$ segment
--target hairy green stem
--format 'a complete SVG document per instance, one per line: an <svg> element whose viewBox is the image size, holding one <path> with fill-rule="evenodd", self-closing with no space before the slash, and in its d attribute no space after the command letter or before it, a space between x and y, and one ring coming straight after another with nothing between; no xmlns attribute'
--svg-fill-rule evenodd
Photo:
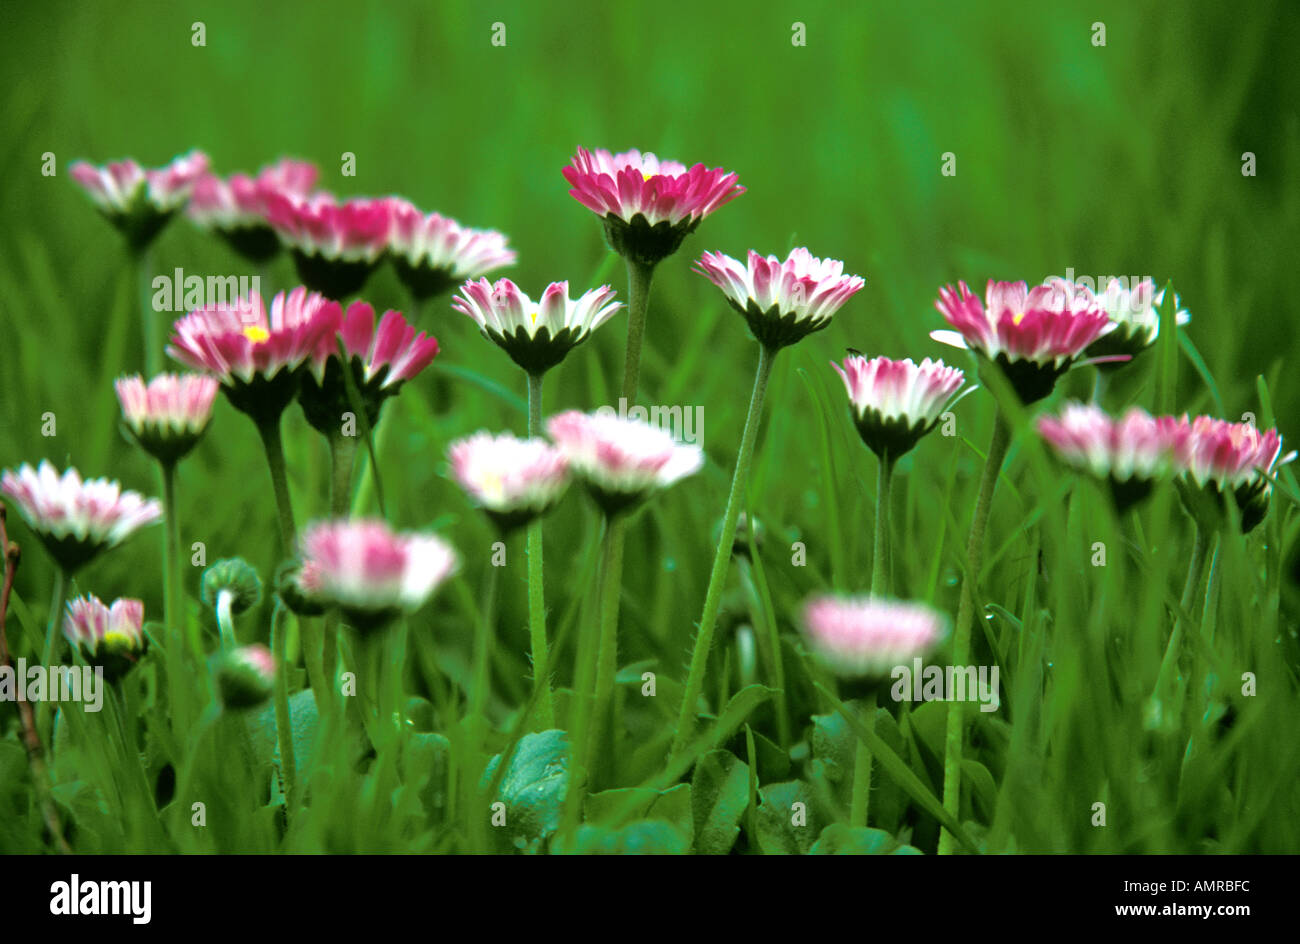
<svg viewBox="0 0 1300 944"><path fill-rule="evenodd" d="M983 556L987 522L1000 469L1010 443L1010 428L999 410L996 417L972 521L967 550L967 567L962 584L958 614L954 627L953 664L961 667L969 663L975 603ZM950 701L948 707L945 741L943 807L954 819L959 820L960 794L960 770L963 750L964 728L964 702ZM939 854L952 854L956 840L948 830L942 829L938 849Z"/></svg>
<svg viewBox="0 0 1300 944"><path fill-rule="evenodd" d="M152 251L144 247L133 252L133 262L136 269L142 329L142 341L144 345L144 360L146 381L156 375L160 369L161 353L161 345L159 337L157 313L153 309L150 273L152 266Z"/></svg>
<svg viewBox="0 0 1300 944"><path fill-rule="evenodd" d="M220 635L221 645L224 650L232 650L238 646L234 627L232 608L234 600L234 593L228 589L221 589L218 594L215 606L215 613Z"/></svg>
<svg viewBox="0 0 1300 944"><path fill-rule="evenodd" d="M539 518L529 523L527 531L528 598L529 624L533 671L533 683L537 696L535 723L539 730L550 729L555 722L550 686L549 649L547 637L544 587L543 524ZM542 373L528 372L528 437L533 438L542 436Z"/></svg>
<svg viewBox="0 0 1300 944"><path fill-rule="evenodd" d="M872 775L872 758L870 749L859 739L855 757L855 765L850 808L850 828L867 827ZM876 694L872 693L861 701L859 711L862 725L869 730L874 731L877 702Z"/></svg>
<svg viewBox="0 0 1300 944"><path fill-rule="evenodd" d="M285 460L281 432L281 417L256 423L267 459L277 509L282 552L285 558L292 556L296 533L296 529L287 479Z"/></svg>
<svg viewBox="0 0 1300 944"><path fill-rule="evenodd" d="M286 660L286 634L284 624L286 609L277 597L274 606L271 623L271 643L276 666L276 674L274 692L274 706L282 783L282 789L285 799L286 819L291 822L296 812L296 760L294 754L290 711L288 697L288 666Z"/></svg>
<svg viewBox="0 0 1300 944"><path fill-rule="evenodd" d="M686 686L672 743L671 754L676 755L684 748L694 729L695 708L704 684L704 676L732 553L738 518L744 502L750 468L762 414L763 401L777 351L761 345L753 390L729 494L721 533L716 551L698 631L695 639Z"/></svg>
<svg viewBox="0 0 1300 944"><path fill-rule="evenodd" d="M177 731L188 729L188 700L184 691L184 672L181 651L183 645L189 647L198 664L202 664L202 644L196 633L188 634L182 617L179 518L175 485L176 463L162 461L160 468L163 490L164 514L162 574L164 594L164 617L166 641L166 669L168 677L169 707Z"/></svg>
<svg viewBox="0 0 1300 944"><path fill-rule="evenodd" d="M606 537L607 546L606 565L602 578L600 592L600 627L593 711L588 749L585 762L589 771L595 770L595 755L603 739L608 746L616 735L610 716L618 660L617 631L621 593L621 577L625 534L625 519L620 515L609 520Z"/></svg>
<svg viewBox="0 0 1300 944"><path fill-rule="evenodd" d="M634 403L637 394L642 344L645 330L649 296L655 266L642 264L628 260L627 265L629 285L628 330L623 381L620 395L626 400L629 407Z"/></svg>

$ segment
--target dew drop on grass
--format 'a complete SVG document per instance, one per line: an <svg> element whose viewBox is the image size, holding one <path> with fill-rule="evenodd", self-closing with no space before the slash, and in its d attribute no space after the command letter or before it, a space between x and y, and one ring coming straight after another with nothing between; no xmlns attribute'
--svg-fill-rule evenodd
<svg viewBox="0 0 1300 944"><path fill-rule="evenodd" d="M671 557L668 557L663 560L663 568L665 572L672 572L676 570L676 563L675 559Z"/></svg>

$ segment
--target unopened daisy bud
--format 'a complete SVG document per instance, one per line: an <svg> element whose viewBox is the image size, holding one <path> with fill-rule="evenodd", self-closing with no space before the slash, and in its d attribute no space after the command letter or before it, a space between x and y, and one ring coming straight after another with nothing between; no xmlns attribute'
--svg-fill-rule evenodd
<svg viewBox="0 0 1300 944"><path fill-rule="evenodd" d="M288 609L296 615L302 617L315 617L323 614L329 609L324 603L310 596L304 586L319 586L319 579L314 572L316 565L298 560L284 561L277 570L274 583L276 594Z"/></svg>
<svg viewBox="0 0 1300 944"><path fill-rule="evenodd" d="M1157 290L1152 279L1144 278L1129 287L1120 279L1110 279L1104 291L1097 295L1097 300L1109 318L1110 325L1086 350L1084 356L1089 359L1106 358L1096 363L1099 369L1112 370L1123 366L1155 343L1159 336L1160 322L1158 309L1163 303L1165 289ZM1180 326L1187 324L1191 315L1183 308L1176 293L1173 302L1175 309L1175 323ZM1128 361L1117 359L1127 357Z"/></svg>
<svg viewBox="0 0 1300 944"><path fill-rule="evenodd" d="M812 650L833 671L842 676L878 678L888 676L896 666L907 665L932 651L947 634L947 620L942 614L922 604L875 597L824 595L809 600L803 611L803 630Z"/></svg>
<svg viewBox="0 0 1300 944"><path fill-rule="evenodd" d="M229 710L242 710L256 707L266 702L273 693L277 668L276 661L268 648L260 644L251 644L217 654L215 672L217 693L222 706Z"/></svg>
<svg viewBox="0 0 1300 944"><path fill-rule="evenodd" d="M590 151L580 148L569 166L562 173L571 186L570 195L603 219L609 245L628 261L651 267L676 251L687 234L693 232L702 220L720 206L744 192L736 175L718 168L710 169L699 163L688 169L683 164L659 159L652 153L634 150L618 154L603 150Z"/></svg>
<svg viewBox="0 0 1300 944"><path fill-rule="evenodd" d="M375 310L368 303L357 301L350 305L336 334L322 336L311 358L310 368L304 375L299 401L310 424L327 437L339 434L344 414L352 409L345 380L343 356L340 352L340 341L370 426L377 424L382 402L398 393L403 383L423 371L439 352L438 340L422 331L416 331L397 310L386 311L376 328Z"/></svg>
<svg viewBox="0 0 1300 944"><path fill-rule="evenodd" d="M1124 512L1148 496L1154 482L1171 472L1178 437L1170 421L1154 418L1135 406L1116 421L1095 405L1070 403L1063 408L1059 416L1044 416L1038 419L1038 430L1063 462L1107 482L1117 511Z"/></svg>
<svg viewBox="0 0 1300 944"><path fill-rule="evenodd" d="M972 351L998 366L1023 403L1030 404L1050 395L1056 381L1106 328L1110 322L1094 296L1086 287L1055 279L1048 285L1037 285L1030 289L1024 281L1014 283L989 281L984 304L962 281L956 289L945 285L935 306L955 331L931 331L932 339Z"/></svg>
<svg viewBox="0 0 1300 944"><path fill-rule="evenodd" d="M77 470L70 468L61 476L48 461L42 461L37 470L25 463L16 470L5 470L0 480L0 491L8 497L60 566L68 573L72 573L104 550L118 545L140 528L161 521L162 505L135 492L123 490L118 482L105 479L83 480Z"/></svg>
<svg viewBox="0 0 1300 944"><path fill-rule="evenodd" d="M207 427L219 385L215 378L194 374L162 374L155 377L146 385L139 375L119 378L115 385L125 424L130 435L142 449L164 464L173 464L190 452L199 441Z"/></svg>
<svg viewBox="0 0 1300 944"><path fill-rule="evenodd" d="M483 335L501 347L518 365L531 374L540 374L561 362L570 350L584 341L596 329L622 308L622 304L614 301L615 291L608 285L588 291L576 300L570 299L568 281L551 283L535 303L510 280L504 278L493 284L486 279L466 283L451 304L454 309L474 320Z"/></svg>
<svg viewBox="0 0 1300 944"><path fill-rule="evenodd" d="M843 275L844 264L837 260L816 258L805 248L795 248L783 262L775 256L764 257L750 249L746 265L722 253L706 252L696 265L696 271L710 280L721 290L733 308L744 317L755 339L772 351L793 344L810 334L827 327L832 317L865 283L861 277Z"/></svg>
<svg viewBox="0 0 1300 944"><path fill-rule="evenodd" d="M262 583L256 570L242 558L230 558L217 561L204 570L201 580L201 598L207 606L216 608L221 593L229 596L231 614L238 615L257 605L262 599Z"/></svg>
<svg viewBox="0 0 1300 944"><path fill-rule="evenodd" d="M606 515L612 516L632 509L665 488L698 471L703 466L703 452L699 446L678 444L670 433L639 419L621 417L608 407L591 414L569 411L551 418L547 423L548 433L566 459L571 470L580 477Z"/></svg>
<svg viewBox="0 0 1300 944"><path fill-rule="evenodd" d="M275 164L262 168L254 178L238 172L226 178L207 173L195 183L187 208L187 215L199 227L217 233L237 252L252 262L265 264L281 250L280 239L267 221L267 200L270 194L279 193L291 198L305 199L314 188L318 175L317 168L310 163L284 158Z"/></svg>
<svg viewBox="0 0 1300 944"><path fill-rule="evenodd" d="M1241 513L1241 527L1244 534L1253 530L1267 514L1272 487L1271 480L1277 468L1294 460L1296 452L1281 455L1282 439L1276 429L1261 431L1250 423L1235 423L1207 416L1200 416L1190 420L1185 416L1173 422L1177 438L1173 467L1180 478L1180 494L1195 518L1204 525L1217 526L1215 509L1229 493L1233 496Z"/></svg>
<svg viewBox="0 0 1300 944"><path fill-rule="evenodd" d="M358 292L378 264L387 246L391 228L392 208L389 198L337 200L329 193L319 192L305 199L278 191L267 195L267 219L285 245L291 250L299 276L308 287L332 299L342 300Z"/></svg>
<svg viewBox="0 0 1300 944"><path fill-rule="evenodd" d="M507 246L506 237L497 231L473 229L461 226L457 221L436 213L426 215L407 201L392 197L390 202L392 217L388 251L400 279L416 300L421 301L442 293L466 280L480 277L493 270L514 264L518 255Z"/></svg>
<svg viewBox="0 0 1300 944"><path fill-rule="evenodd" d="M318 523L308 527L300 539L303 566L298 576L299 586L310 599L340 609L345 620L360 632L378 629L397 617L420 608L457 567L457 558L450 546L433 534L395 533L381 520L338 520Z"/></svg>
<svg viewBox="0 0 1300 944"><path fill-rule="evenodd" d="M851 411L863 442L883 461L892 461L911 450L920 439L934 428L949 403L964 381L964 372L928 358L917 365L910 358L898 361L883 357L871 359L855 354L845 358L842 365L831 363L843 380L850 400Z"/></svg>
<svg viewBox="0 0 1300 944"><path fill-rule="evenodd" d="M144 606L141 600L123 598L115 600L109 607L93 595L86 595L67 602L62 629L65 637L74 648L80 649L87 661L103 667L105 676L111 680L121 677L143 656L147 643L143 631Z"/></svg>
<svg viewBox="0 0 1300 944"><path fill-rule="evenodd" d="M68 174L82 186L104 216L121 231L133 248L139 250L149 245L165 225L186 202L196 181L206 173L209 159L202 152L195 151L177 158L163 168L143 169L132 159L97 167L82 161L73 162Z"/></svg>
<svg viewBox="0 0 1300 944"><path fill-rule="evenodd" d="M508 533L549 512L562 498L569 483L567 460L560 451L541 439L519 439L509 434L494 435L481 431L471 436L452 443L448 450L452 474L459 485L485 512L503 533Z"/></svg>

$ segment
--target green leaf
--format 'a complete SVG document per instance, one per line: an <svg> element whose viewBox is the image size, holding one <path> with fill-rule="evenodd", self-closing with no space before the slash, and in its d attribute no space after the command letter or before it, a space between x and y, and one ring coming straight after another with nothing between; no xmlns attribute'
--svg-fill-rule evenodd
<svg viewBox="0 0 1300 944"><path fill-rule="evenodd" d="M529 734L521 738L500 782L495 800L506 803L506 826L492 829L492 835L517 849L533 852L540 848L541 842L558 828L568 784L567 762L569 750L567 734L563 730L553 729ZM482 778L482 785L489 785L501 759L499 753L489 761Z"/></svg>
<svg viewBox="0 0 1300 944"><path fill-rule="evenodd" d="M826 827L809 852L815 855L880 855L884 854L903 855L923 855L919 849L902 843L886 831L873 828L853 828L837 822Z"/></svg>
<svg viewBox="0 0 1300 944"><path fill-rule="evenodd" d="M690 841L678 828L662 819L635 821L617 829L612 829L584 824L578 830L571 849L567 843L561 843L559 851L572 854L621 855L675 855L689 853Z"/></svg>
<svg viewBox="0 0 1300 944"><path fill-rule="evenodd" d="M605 819L617 819L621 812L623 816L632 815L642 820L662 820L675 826L690 841L694 831L692 808L692 785L680 784L667 790L662 791L639 787L611 789L586 796L583 803L584 818L589 825L600 825ZM631 813L623 812L630 808Z"/></svg>
<svg viewBox="0 0 1300 944"><path fill-rule="evenodd" d="M730 852L740 832L739 822L749 803L749 766L727 751L717 750L705 755L696 765L692 780L691 791L695 852L699 854L725 854Z"/></svg>
<svg viewBox="0 0 1300 944"><path fill-rule="evenodd" d="M790 781L761 788L757 820L759 840L765 854L807 854L814 844L820 829L813 792L809 785L801 781Z"/></svg>
<svg viewBox="0 0 1300 944"><path fill-rule="evenodd" d="M858 740L840 714L813 715L812 752L812 764L813 776L823 778L837 801L846 808L850 801Z"/></svg>

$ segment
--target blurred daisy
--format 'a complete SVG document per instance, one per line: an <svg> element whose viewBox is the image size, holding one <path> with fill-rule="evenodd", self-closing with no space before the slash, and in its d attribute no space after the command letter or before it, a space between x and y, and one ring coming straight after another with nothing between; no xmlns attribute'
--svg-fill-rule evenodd
<svg viewBox="0 0 1300 944"><path fill-rule="evenodd" d="M146 169L129 159L98 167L83 161L73 162L68 173L85 191L103 215L124 234L131 246L138 250L148 246L174 214L186 203L196 182L207 172L208 158L202 152L194 151L176 158L168 165L155 169Z"/></svg>
<svg viewBox="0 0 1300 944"><path fill-rule="evenodd" d="M300 540L302 566L297 578L299 587L309 597L328 606L339 606L346 620L357 630L376 629L402 614L417 611L457 568L457 558L452 548L441 539L430 534L395 533L381 520L334 520L308 526Z"/></svg>
<svg viewBox="0 0 1300 944"><path fill-rule="evenodd" d="M102 665L108 678L117 679L138 660L146 648L146 638L143 632L144 606L142 600L119 597L109 607L92 594L75 598L66 604L62 630L65 637L74 649L79 649L89 663Z"/></svg>
<svg viewBox="0 0 1300 944"><path fill-rule="evenodd" d="M947 620L941 613L921 604L867 596L820 595L808 601L803 610L802 625L806 639L816 656L837 674L848 677L885 677L897 666L908 664L932 651L947 635Z"/></svg>
<svg viewBox="0 0 1300 944"><path fill-rule="evenodd" d="M1068 403L1057 416L1042 416L1037 423L1039 432L1064 463L1107 482L1117 509L1122 512L1148 496L1155 481L1172 473L1176 446L1181 437L1170 418L1154 418L1139 408L1131 408L1120 419L1114 419L1095 405Z"/></svg>
<svg viewBox="0 0 1300 944"><path fill-rule="evenodd" d="M521 367L530 374L540 374L561 362L570 350L583 342L590 334L620 310L622 304L614 301L615 291L607 285L586 292L576 300L570 299L568 281L551 283L535 303L511 281L503 277L493 285L487 279L466 282L452 304L454 309L474 320L483 335L501 347Z"/></svg>
<svg viewBox="0 0 1300 944"><path fill-rule="evenodd" d="M1205 496L1216 501L1229 493L1233 495L1242 514L1242 532L1248 533L1261 522L1267 513L1272 487L1271 479L1279 467L1296 459L1295 451L1282 455L1282 439L1276 428L1260 431L1250 423L1235 423L1207 416L1199 416L1193 419L1184 416L1170 422L1175 440L1174 470L1189 485L1193 485ZM1192 497L1184 490L1184 498Z"/></svg>
<svg viewBox="0 0 1300 944"><path fill-rule="evenodd" d="M755 339L768 348L774 350L795 343L809 334L827 327L832 317L865 284L861 276L844 276L844 264L837 260L816 258L805 248L795 248L783 262L775 256L764 257L750 249L746 264L720 253L705 252L695 269L721 289L728 301L746 320Z"/></svg>
<svg viewBox="0 0 1300 944"><path fill-rule="evenodd" d="M268 222L268 195L278 193L290 198L303 199L310 194L318 178L318 168L308 162L282 158L277 163L262 168L254 178L238 172L225 178L209 173L196 181L187 209L187 215L199 227L219 234L240 254L254 263L265 263L275 256L281 248L280 240Z"/></svg>
<svg viewBox="0 0 1300 944"><path fill-rule="evenodd" d="M615 155L605 150L587 151L581 147L562 173L571 186L570 195L604 220L607 237L612 248L630 262L652 266L676 251L686 235L692 232L707 215L743 192L736 175L718 168L710 169L699 163L688 169L684 164L659 159L652 153L633 150Z"/></svg>
<svg viewBox="0 0 1300 944"><path fill-rule="evenodd" d="M174 463L191 451L206 430L219 384L215 378L196 374L160 374L146 384L140 375L121 377L114 384L121 407L125 425L131 436L146 452L164 464Z"/></svg>
<svg viewBox="0 0 1300 944"><path fill-rule="evenodd" d="M446 291L462 281L480 277L493 270L516 263L517 254L507 246L507 238L497 231L466 228L455 220L436 213L425 214L406 200L392 198L391 203L391 229L388 242L388 250L400 279L418 303Z"/></svg>
<svg viewBox="0 0 1300 944"><path fill-rule="evenodd" d="M844 382L857 428L864 443L883 461L893 461L910 450L922 437L932 430L964 380L964 372L927 358L919 366L910 359L898 361L883 357L869 359L858 353L844 358L843 365L831 363Z"/></svg>
<svg viewBox="0 0 1300 944"><path fill-rule="evenodd" d="M1130 361L1155 343L1159 334L1159 307L1163 304L1164 288L1157 290L1152 279L1145 277L1129 287L1124 280L1111 278L1104 291L1096 297L1112 324L1084 351L1087 359L1127 357ZM1178 326L1187 324L1191 317L1174 294L1175 322ZM1124 366L1125 360L1101 360L1096 365L1104 371Z"/></svg>
<svg viewBox="0 0 1300 944"><path fill-rule="evenodd" d="M83 480L77 470L70 468L61 476L48 461L42 461L37 470L25 463L16 470L5 470L0 481L0 491L8 497L60 566L70 574L106 549L116 546L142 527L158 522L162 517L162 508L156 500L148 499L133 491L124 491L118 482L105 479Z"/></svg>
<svg viewBox="0 0 1300 944"><path fill-rule="evenodd" d="M546 423L548 433L566 459L571 470L582 479L604 512L610 516L632 508L681 479L697 472L703 466L703 453L699 446L678 444L670 433L641 420L620 417L607 407L590 414L568 411L553 417Z"/></svg>
<svg viewBox="0 0 1300 944"><path fill-rule="evenodd" d="M569 485L568 464L562 452L542 439L520 439L507 433L496 435L481 431L451 444L448 451L452 475L460 486L504 532L509 532L546 514L560 501Z"/></svg>
<svg viewBox="0 0 1300 944"><path fill-rule="evenodd" d="M217 693L223 708L237 710L256 707L266 702L273 693L277 669L277 663L270 650L263 644L252 644L231 649L217 657L215 674Z"/></svg>
<svg viewBox="0 0 1300 944"><path fill-rule="evenodd" d="M299 276L308 287L333 299L342 300L358 292L378 263L388 244L392 223L392 202L389 198L337 200L333 195L321 191L302 199L279 191L267 194L267 219L285 245L291 249Z"/></svg>
<svg viewBox="0 0 1300 944"><path fill-rule="evenodd" d="M1050 394L1056 380L1110 324L1106 314L1088 288L1056 279L1045 285L1027 286L1025 282L988 282L984 304L962 281L956 289L945 285L935 306L955 331L931 331L934 340L969 349L998 364L1024 404L1032 403Z"/></svg>

